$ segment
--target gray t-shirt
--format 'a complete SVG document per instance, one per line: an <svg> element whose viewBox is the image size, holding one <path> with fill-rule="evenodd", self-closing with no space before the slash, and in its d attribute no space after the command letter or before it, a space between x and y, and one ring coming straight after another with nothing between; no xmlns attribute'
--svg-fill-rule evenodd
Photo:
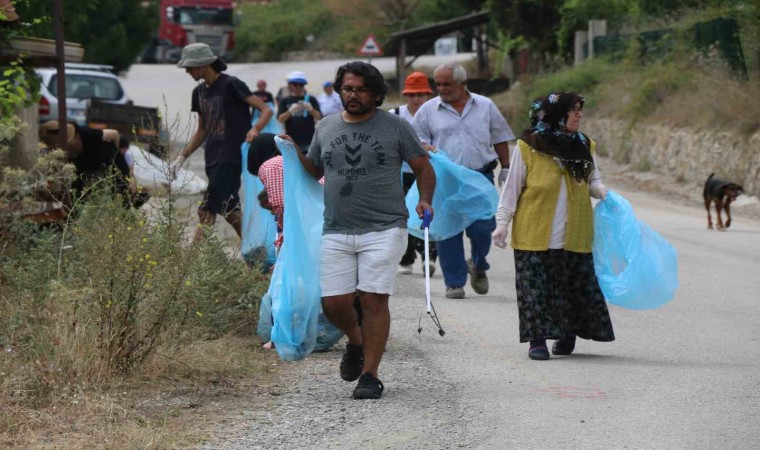
<svg viewBox="0 0 760 450"><path fill-rule="evenodd" d="M357 123L346 123L340 114L331 115L324 118L318 126L307 155L314 165L324 170L325 180L324 234L362 234L399 227L405 229L408 217L401 178L401 163L426 154L411 125L397 115L378 109L368 121Z"/></svg>

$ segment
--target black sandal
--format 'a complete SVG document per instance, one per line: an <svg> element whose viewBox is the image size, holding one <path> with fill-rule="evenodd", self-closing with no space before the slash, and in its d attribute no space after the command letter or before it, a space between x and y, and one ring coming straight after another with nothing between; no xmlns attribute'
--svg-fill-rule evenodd
<svg viewBox="0 0 760 450"><path fill-rule="evenodd" d="M383 383L378 379L367 372L360 377L357 385L353 392L353 399L379 399L382 395L384 388Z"/></svg>
<svg viewBox="0 0 760 450"><path fill-rule="evenodd" d="M566 334L560 339L555 342L552 348L552 353L555 355L569 355L573 352L575 347L576 337L574 334Z"/></svg>

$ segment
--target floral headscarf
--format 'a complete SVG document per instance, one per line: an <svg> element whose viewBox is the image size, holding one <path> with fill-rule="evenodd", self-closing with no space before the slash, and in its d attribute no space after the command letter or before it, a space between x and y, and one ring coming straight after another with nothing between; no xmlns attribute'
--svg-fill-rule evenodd
<svg viewBox="0 0 760 450"><path fill-rule="evenodd" d="M536 150L562 162L577 182L587 181L593 169L593 161L590 150L590 139L585 134L578 132L571 132L566 129L566 122L570 112L578 103L582 109L585 99L572 92L555 92L547 96L543 96L536 99L531 106L529 113L531 124L521 135L521 139Z"/></svg>

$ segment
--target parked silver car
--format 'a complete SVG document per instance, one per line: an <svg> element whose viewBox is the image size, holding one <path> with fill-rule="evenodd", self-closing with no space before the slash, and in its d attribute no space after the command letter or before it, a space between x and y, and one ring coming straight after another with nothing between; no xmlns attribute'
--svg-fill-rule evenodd
<svg viewBox="0 0 760 450"><path fill-rule="evenodd" d="M65 68L67 120L86 126L86 114L91 99L118 104L127 104L131 103L127 97L118 77L111 72L112 66L89 64L67 63ZM38 68L34 70L41 79L41 84L39 106L39 122L58 119L57 73L55 68Z"/></svg>

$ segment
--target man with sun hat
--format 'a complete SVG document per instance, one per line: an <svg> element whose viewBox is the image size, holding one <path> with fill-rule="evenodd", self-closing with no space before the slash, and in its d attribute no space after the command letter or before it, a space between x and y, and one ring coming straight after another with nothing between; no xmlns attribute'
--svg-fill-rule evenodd
<svg viewBox="0 0 760 450"><path fill-rule="evenodd" d="M242 216L238 192L240 187L242 170L241 145L244 141L250 142L259 135L272 116L272 110L238 78L223 73L228 66L215 55L206 43L194 43L184 47L177 66L184 69L198 84L192 92L191 111L198 113L198 126L191 138L170 167L170 176L175 177L179 166L203 144L204 149L205 169L208 179L208 187L198 211L200 222L194 238L196 242L203 238L206 229L214 224L217 215L222 215L235 230L238 236L242 236ZM259 120L251 126L251 107L260 110Z"/></svg>
<svg viewBox="0 0 760 450"><path fill-rule="evenodd" d="M308 82L304 73L300 71L293 71L287 75L288 87L290 94L280 101L277 114L277 120L285 126L285 134L289 135L303 152L308 151L317 123L322 117L320 106L317 99L306 92L305 86Z"/></svg>

